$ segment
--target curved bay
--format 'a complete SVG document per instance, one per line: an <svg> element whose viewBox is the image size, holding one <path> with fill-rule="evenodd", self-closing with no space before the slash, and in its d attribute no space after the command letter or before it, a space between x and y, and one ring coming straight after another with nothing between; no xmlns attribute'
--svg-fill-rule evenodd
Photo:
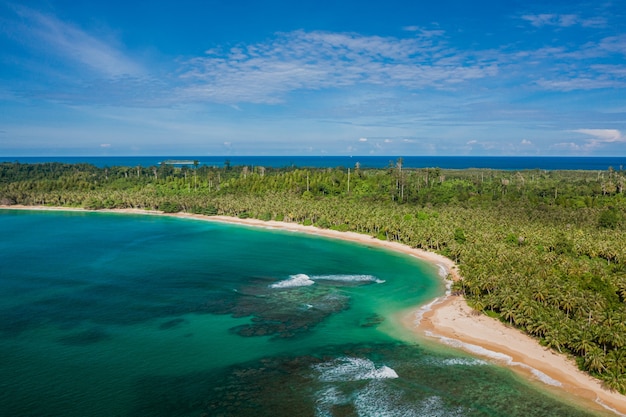
<svg viewBox="0 0 626 417"><path fill-rule="evenodd" d="M2 260L0 267L0 354L4 379L0 407L11 415L111 416L274 415L350 416L362 415L576 416L589 415L572 405L562 403L516 377L509 371L443 348L438 351L392 337L400 330L389 319L393 313L435 297L444 291L436 268L410 257L377 248L294 233L166 217L93 213L0 211L0 226L8 238L0 241Z"/></svg>

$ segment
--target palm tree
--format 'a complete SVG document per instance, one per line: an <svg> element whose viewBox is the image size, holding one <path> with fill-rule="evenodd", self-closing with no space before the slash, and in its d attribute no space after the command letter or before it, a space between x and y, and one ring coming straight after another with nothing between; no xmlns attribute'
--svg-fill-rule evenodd
<svg viewBox="0 0 626 417"><path fill-rule="evenodd" d="M612 369L607 372L603 378L604 383L609 389L617 391L621 393L626 392L626 376L622 373L615 369Z"/></svg>
<svg viewBox="0 0 626 417"><path fill-rule="evenodd" d="M626 350L622 349L617 349L609 352L606 357L606 362L608 370L615 370L623 375L626 371Z"/></svg>
<svg viewBox="0 0 626 417"><path fill-rule="evenodd" d="M544 341L549 348L557 349L561 353L563 353L561 348L565 346L565 334L564 329L563 331L561 327L557 326L549 329L544 336Z"/></svg>
<svg viewBox="0 0 626 417"><path fill-rule="evenodd" d="M570 344L575 352L582 356L584 356L596 346L593 340L594 340L593 335L589 329L585 328L577 333Z"/></svg>
<svg viewBox="0 0 626 417"><path fill-rule="evenodd" d="M601 374L606 371L605 360L605 355L601 349L597 347L592 347L587 353L584 357L584 366L588 371Z"/></svg>
<svg viewBox="0 0 626 417"><path fill-rule="evenodd" d="M517 322L516 317L517 319L517 311L511 306L507 306L501 310L501 314L504 319L509 321L509 324L512 325L514 321Z"/></svg>
<svg viewBox="0 0 626 417"><path fill-rule="evenodd" d="M566 291L562 296L560 303L560 307L568 316L574 311L576 307L577 299L573 292L571 291Z"/></svg>

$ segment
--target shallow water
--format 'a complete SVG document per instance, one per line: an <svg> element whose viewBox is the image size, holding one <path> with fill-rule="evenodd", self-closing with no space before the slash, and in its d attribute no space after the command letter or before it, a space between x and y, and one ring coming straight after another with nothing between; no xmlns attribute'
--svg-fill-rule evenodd
<svg viewBox="0 0 626 417"><path fill-rule="evenodd" d="M526 383L508 370L446 348L434 349L409 339L398 340L398 324L389 319L399 311L431 299L445 291L436 268L417 259L382 249L295 233L176 218L100 213L13 211L0 210L0 227L4 236L0 243L0 385L0 408L4 415L35 416L431 416L582 416L591 414L547 395L539 385Z"/></svg>

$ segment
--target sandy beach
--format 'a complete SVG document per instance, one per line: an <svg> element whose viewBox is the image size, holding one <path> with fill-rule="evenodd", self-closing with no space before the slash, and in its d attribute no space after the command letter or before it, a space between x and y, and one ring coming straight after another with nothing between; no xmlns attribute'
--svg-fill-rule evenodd
<svg viewBox="0 0 626 417"><path fill-rule="evenodd" d="M509 366L533 379L543 382L554 392L559 389L585 402L588 407L598 410L611 411L617 415L626 416L626 396L604 389L601 383L578 369L573 359L541 346L537 341L517 330L487 316L474 314L462 297L447 294L428 305L412 309L402 318L402 322L408 330L421 337L425 337L458 348L504 366ZM206 216L182 213L165 215L176 217L199 219L298 232L346 240L368 245L387 248L413 256L436 265L442 278L461 279L457 267L451 260L440 255L393 242L381 241L370 236L352 232L342 232L291 223L250 219L241 219L223 216ZM130 209L100 210L121 213L164 215L162 212ZM17 209L74 210L66 208L12 206L3 208ZM85 211L81 209L73 209L77 211Z"/></svg>

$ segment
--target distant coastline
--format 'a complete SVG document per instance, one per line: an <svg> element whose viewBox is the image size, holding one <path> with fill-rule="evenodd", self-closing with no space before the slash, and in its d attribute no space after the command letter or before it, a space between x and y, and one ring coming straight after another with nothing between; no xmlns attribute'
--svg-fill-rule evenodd
<svg viewBox="0 0 626 417"><path fill-rule="evenodd" d="M87 163L98 167L127 166L159 166L162 162L175 161L176 165L193 167L196 160L199 166L213 166L223 168L227 162L230 166L261 166L275 168L297 167L302 168L334 168L338 167L353 168L357 163L363 168L385 168L397 161L401 156L404 168L422 168L465 169L474 168L504 170L599 170L604 171L611 167L617 171L626 167L626 156L593 157L515 156L404 156L400 155L378 156L235 156L228 155L214 156L173 156L4 156L0 156L0 162L40 163L59 162L72 164Z"/></svg>
<svg viewBox="0 0 626 417"><path fill-rule="evenodd" d="M556 393L564 392L598 410L610 411L620 416L626 416L626 396L604 389L601 382L579 370L573 360L541 346L537 341L517 330L487 316L473 314L462 297L446 295L426 305L410 308L400 319L409 332L459 348L476 355L489 358L495 362L525 374L529 379L543 381L548 389ZM253 219L243 219L225 216L208 216L184 213L166 214L162 212L136 209L88 210L77 208L33 206L0 206L1 209L105 212L156 215L203 220L298 232L333 238L386 248L419 258L438 267L440 277L448 276L455 280L461 279L458 269L451 260L435 253L413 248L399 243L380 240L370 236L352 232L343 232L291 223Z"/></svg>

